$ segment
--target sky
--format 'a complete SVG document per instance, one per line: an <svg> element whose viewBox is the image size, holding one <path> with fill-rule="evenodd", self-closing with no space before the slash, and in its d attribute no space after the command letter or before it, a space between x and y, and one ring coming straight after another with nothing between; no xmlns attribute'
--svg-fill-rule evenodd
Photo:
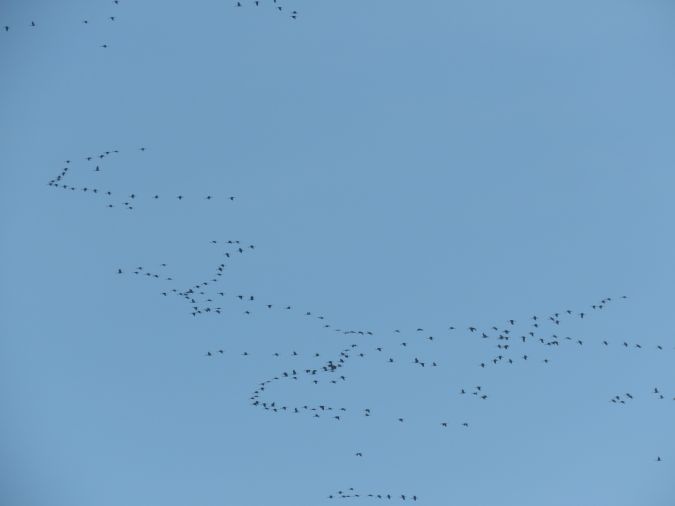
<svg viewBox="0 0 675 506"><path fill-rule="evenodd" d="M165 2L157 0L67 0L62 2L2 0L0 15L0 503L15 506L143 506L379 503L377 499L336 496L391 493L426 505L503 506L671 506L675 498L675 338L671 322L674 279L675 97L675 4L666 0L533 1L280 0L281 12L268 0ZM197 308L173 291L209 281ZM337 373L323 373L320 368L343 353L349 356ZM66 168L69 190L48 185ZM335 407L331 414L302 409L302 405ZM255 400L290 409L264 410ZM560 325L546 319L559 312ZM283 378L296 369L299 380Z"/></svg>

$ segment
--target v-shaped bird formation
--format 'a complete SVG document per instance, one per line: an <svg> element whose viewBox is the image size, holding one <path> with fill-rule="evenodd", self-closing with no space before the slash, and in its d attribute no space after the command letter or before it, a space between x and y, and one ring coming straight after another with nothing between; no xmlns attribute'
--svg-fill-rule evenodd
<svg viewBox="0 0 675 506"><path fill-rule="evenodd" d="M108 168L106 164L107 160L118 155L121 151L113 149L83 156L81 162L85 165L84 169L78 166L77 172L72 170L74 163L70 160L65 160L64 166L58 174L50 179L47 184L51 188L61 190L66 193L88 195L98 202L103 202L107 208L114 208L132 211L142 205L157 205L166 201L174 203L183 204L200 200L214 203L218 201L235 202L236 196L223 194L218 195L207 193L200 195L178 193L171 195L160 192L141 193L131 189L124 192L113 191L106 186ZM136 152L141 154L146 151L147 147L139 147ZM77 182L73 178L78 178Z"/></svg>

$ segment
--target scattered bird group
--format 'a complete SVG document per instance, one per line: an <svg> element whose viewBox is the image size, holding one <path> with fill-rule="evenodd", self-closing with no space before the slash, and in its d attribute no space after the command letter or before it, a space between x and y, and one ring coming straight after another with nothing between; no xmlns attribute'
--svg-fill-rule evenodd
<svg viewBox="0 0 675 506"><path fill-rule="evenodd" d="M14 32L16 28L26 28L30 30L38 29L38 23L34 20L30 20L30 22L26 21L19 25L10 25L6 24L2 25L2 31L8 34ZM116 14L113 15L109 14L90 21L90 19L81 19L80 24L88 26L103 23L115 22L117 18ZM120 5L120 0L112 0L111 2L115 7ZM104 49L108 48L108 43L103 43L98 46ZM113 10L117 11L113 6Z"/></svg>
<svg viewBox="0 0 675 506"><path fill-rule="evenodd" d="M270 4L270 0L252 0L248 1L242 0L236 0L235 6L238 8L244 7L245 5L249 5L254 7L258 7L263 6L266 4ZM285 12L284 7L277 2L277 0L271 0L271 6L275 8L275 10L281 13ZM291 19L298 19L298 10L292 10L289 15Z"/></svg>

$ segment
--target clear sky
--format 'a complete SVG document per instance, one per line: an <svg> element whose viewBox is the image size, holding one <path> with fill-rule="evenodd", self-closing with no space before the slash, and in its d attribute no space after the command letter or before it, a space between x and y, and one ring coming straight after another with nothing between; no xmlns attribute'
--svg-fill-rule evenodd
<svg viewBox="0 0 675 506"><path fill-rule="evenodd" d="M669 0L422 0L283 0L281 12L269 0L215 1L2 0L0 15L0 503L9 506L173 506L370 504L378 499L327 499L336 492L417 496L419 504L478 506L672 506L675 500L675 338L673 327L675 180L675 4ZM250 405L258 382L275 378L255 399L278 407L278 412ZM194 304L173 293L208 281ZM343 367L332 374L320 368L349 347ZM66 167L69 190L47 185ZM344 334L335 329L366 329L374 335ZM239 239L244 253L222 243ZM318 404L346 411L321 412ZM559 326L546 318L558 312Z"/></svg>

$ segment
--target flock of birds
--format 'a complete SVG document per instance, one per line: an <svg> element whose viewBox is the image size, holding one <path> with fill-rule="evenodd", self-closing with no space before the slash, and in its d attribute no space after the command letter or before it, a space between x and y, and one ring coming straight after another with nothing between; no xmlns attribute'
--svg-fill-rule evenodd
<svg viewBox="0 0 675 506"><path fill-rule="evenodd" d="M130 211L135 209L140 203L163 201L167 199L177 202L185 202L197 199L207 201L225 200L232 202L237 198L232 195L218 195L208 194L199 196L182 194L168 195L153 192L147 195L143 195L133 190L121 195L101 186L102 182L100 179L105 172L103 163L107 158L121 153L117 148L99 153L85 156L83 160L90 165L86 168L92 176L89 183L80 183L72 182L71 160L65 160L65 165L58 174L48 181L47 185L52 188L68 192L77 192L90 195L104 201L107 208L122 208ZM146 151L146 147L141 147L137 150L142 153Z"/></svg>
<svg viewBox="0 0 675 506"><path fill-rule="evenodd" d="M238 240L213 240L209 241L226 260L214 265L211 274L194 283L177 284L174 277L142 266L129 269L118 267L117 274L132 273L136 276L168 283L159 293L164 297L175 296L184 300L191 316L224 315L226 306L248 318L260 313L277 311L316 321L323 330L346 336L351 335L362 339L340 350L335 356L325 358L320 350L308 354L314 365L302 367L289 367L275 375L259 382L249 396L250 405L269 413L283 413L340 423L349 417L378 418L374 407L334 406L327 402L313 403L290 403L270 394L275 387L284 383L305 382L323 391L328 387L350 381L345 369L353 361L378 361L388 367L403 367L420 370L444 367L442 356L434 350L436 344L460 334L487 345L485 360L474 364L478 371L490 367L512 366L536 361L546 366L551 364L557 350L567 345L580 349L591 346L601 349L616 348L647 352L649 348L639 342L579 339L562 333L566 324L572 321L585 321L617 302L627 301L628 296L606 297L581 309L566 308L544 315L533 315L519 320L509 319L500 325L487 326L450 324L440 332L429 332L422 326L405 330L399 329L352 329L329 321L324 314L298 308L292 304L268 300L262 296L223 288L222 278L226 268L238 256L255 251L255 244L245 244ZM328 495L329 499L356 499L360 498L417 500L417 494L359 493L352 488ZM491 397L483 385L456 387L457 395L471 397L481 402ZM460 430L468 430L471 422L467 417L453 422L441 419L435 422L441 431L455 426ZM292 350L286 353L272 352L273 358L291 360L300 359L302 354ZM220 348L204 352L208 359L229 355L229 351ZM611 403L623 404L635 398L633 394L627 393L610 399ZM391 423L406 423L405 412L389 418ZM650 348L656 353L668 351L661 343ZM235 353L239 356L252 358L254 354L246 350ZM666 398L656 386L652 394L658 399ZM363 451L354 451L354 457L363 458ZM167 264L159 264L163 270ZM655 461L663 461L659 455Z"/></svg>
<svg viewBox="0 0 675 506"><path fill-rule="evenodd" d="M267 5L274 8L278 13L286 13L287 11L284 6L280 4L277 0L252 0L248 1L237 0L234 5L238 8L247 6L254 7L259 7ZM30 20L21 25L15 26L7 24L2 24L0 30L8 34L15 31L18 28L23 28L31 30L37 29L40 25L34 20ZM95 25L98 23L108 23L115 22L118 18L116 12L114 12L104 18L91 19L85 18L80 19L81 24L87 26ZM289 18L294 20L298 19L299 14L297 10L289 10ZM110 45L106 42L100 44L99 48L107 49ZM114 6L119 6L121 0L110 0Z"/></svg>
<svg viewBox="0 0 675 506"><path fill-rule="evenodd" d="M249 6L259 7L266 4L270 4L269 0L251 0L248 2L243 2L240 0L238 0L235 5L239 8L243 7L248 3ZM281 13L284 12L284 7L275 0L271 0L271 6L275 8L275 10ZM290 19L298 19L298 11L293 9L290 13Z"/></svg>
<svg viewBox="0 0 675 506"><path fill-rule="evenodd" d="M444 367L443 355L435 348L442 341L463 336L485 345L485 358L474 365L477 371L492 367L511 367L535 362L547 367L551 364L557 351L563 347L582 348L592 346L601 349L617 348L645 352L651 348L653 352L664 353L668 349L662 344L648 346L638 342L584 339L566 335L565 326L572 321L583 322L616 303L626 301L627 295L605 297L581 309L563 308L548 314L509 319L497 325L462 324L453 323L438 331L430 331L423 325L407 329L357 329L335 323L324 314L288 302L268 300L264 295L230 289L222 279L237 259L256 252L256 245L239 239L211 239L209 243L218 258L201 279L179 282L166 263L116 267L116 275L150 280L160 285L158 293L163 297L177 297L192 317L225 316L238 313L245 318L252 318L261 313L273 314L282 313L316 322L317 329L361 339L341 349L333 356L325 357L320 350L307 355L314 363L309 366L291 366L259 382L249 394L250 406L269 413L281 413L339 422L351 417L379 418L374 407L352 406L334 406L327 402L288 403L272 393L282 383L306 382L319 390L349 381L347 366L354 361L376 361L389 368L401 367L420 371ZM87 193L105 198L109 208L118 205L131 210L141 198L137 193L130 193L122 197L122 204L112 204L113 193L97 186L69 183L71 160L66 160L63 169L48 182L48 186L72 192ZM417 500L417 494L360 493L351 488L328 495L328 499L355 499L359 498ZM118 154L120 150L115 149L82 157L94 177L103 171L103 163L107 158ZM460 386L455 387L458 396L472 398L481 403L492 398L484 385ZM434 422L441 431L454 426L459 430L469 430L471 422L468 416L452 421L441 419ZM613 396L608 402L623 406L636 398L636 394L628 392ZM293 350L284 353L272 352L273 358L293 360L301 358L303 354ZM220 348L204 352L209 360L232 353ZM406 413L399 413L390 417L390 423L406 423ZM658 386L650 393L655 399L663 400L667 397ZM237 356L253 358L254 353L245 350L236 352ZM154 201L161 198L159 194L150 194L144 200ZM184 195L171 196L175 201L190 201ZM216 200L214 195L203 195L199 199ZM354 457L363 458L363 451L354 451ZM146 147L139 147L138 152L146 152ZM226 200L234 200L235 196L226 196Z"/></svg>
<svg viewBox="0 0 675 506"><path fill-rule="evenodd" d="M96 25L100 23L109 23L117 21L117 11L115 8L115 11L104 17L97 17L96 19L82 18L79 23L84 26ZM18 26L14 26L6 24L2 25L2 31L8 34L15 31L18 27L19 29L23 28L33 30L38 29L40 25L34 20L30 20ZM119 6L121 0L110 0L114 7ZM101 43L100 47L106 50L109 46L108 43Z"/></svg>
<svg viewBox="0 0 675 506"><path fill-rule="evenodd" d="M409 500L414 502L417 501L417 496L413 494L403 494L393 495L390 493L358 493L352 486L346 490L341 490L329 495L327 499L347 499L352 498L356 499L360 498L383 499L390 500L395 499L399 499L403 501Z"/></svg>
<svg viewBox="0 0 675 506"><path fill-rule="evenodd" d="M428 330L424 324L407 329L393 328L358 328L333 321L324 313L286 301L270 300L263 295L230 288L223 280L227 271L241 258L256 252L256 244L229 238L208 241L218 257L203 276L181 283L166 263L115 267L115 275L150 280L157 285L160 297L178 299L192 318L226 317L235 312L246 318L253 318L262 313L273 315L283 313L299 319L310 320L322 331L357 339L330 356L319 350L304 354L295 350L270 352L271 357L290 363L278 373L257 382L248 396L250 406L264 412L307 417L327 423L340 423L350 417L377 419L396 424L406 423L408 414L380 415L373 406L333 405L328 402L289 402L274 393L282 384L306 383L322 394L332 387L350 381L349 366L355 362L376 362L387 368L401 368L421 374L446 367L443 354L437 350L439 343L460 337L469 338L484 345L484 357L473 365L477 371L502 367L525 367L533 362L545 368L552 364L558 351L563 347L608 349L617 347L626 350L665 353L672 349L661 344L648 346L644 343L572 337L564 329L568 323L583 321L628 298L624 295L605 297L583 308L562 308L553 312L511 319L494 325L448 323L444 329ZM69 194L86 194L107 207L135 211L143 204L169 201L183 204L198 201L235 201L237 197L230 194L205 194L195 195L112 191L105 183L108 160L120 154L118 148L78 157L85 167L73 175L73 161L67 160L59 172L46 183L51 188ZM327 499L365 499L418 501L418 494L383 492L362 492L350 487L328 494ZM455 395L479 402L489 402L493 394L483 385L448 385ZM462 416L454 420L439 418L430 422L438 430L471 430L471 416ZM271 6L278 12L289 13L290 18L298 19L298 11L288 11L275 0L239 0L234 3L236 8ZM232 351L220 348L205 350L204 355L209 361L230 355L253 358L255 354L247 350ZM617 405L627 405L643 394L639 392L626 392L612 396L608 402ZM660 387L654 387L647 395L656 400L675 399ZM83 25L117 21L116 14L97 20L81 19ZM296 366L293 361L302 357L311 360L311 365ZM37 29L38 23L31 21L21 28ZM11 33L15 27L2 24L2 32ZM362 450L354 450L354 458L365 458ZM144 153L147 147L137 147L137 153ZM113 6L119 6L120 0L112 0ZM662 463L661 455L654 459ZM108 43L99 45L106 50Z"/></svg>

